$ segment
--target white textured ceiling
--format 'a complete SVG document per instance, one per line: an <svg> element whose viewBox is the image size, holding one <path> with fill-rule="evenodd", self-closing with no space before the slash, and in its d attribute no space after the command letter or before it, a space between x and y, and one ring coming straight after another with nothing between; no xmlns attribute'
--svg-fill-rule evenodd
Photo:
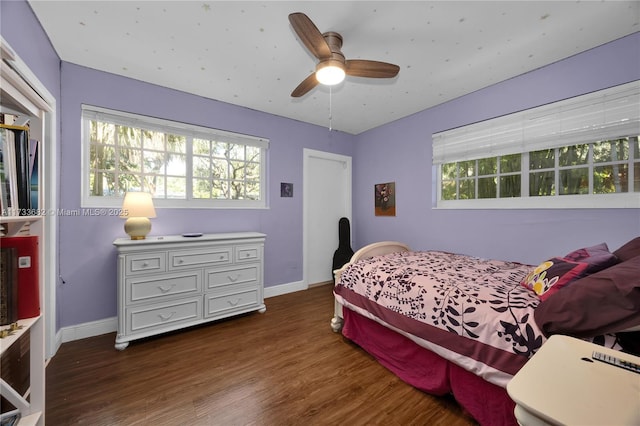
<svg viewBox="0 0 640 426"><path fill-rule="evenodd" d="M640 1L323 1L278 1L256 2L228 1L35 1L30 4L62 60L265 112L356 134L639 31ZM287 20L291 12L305 12L322 32L337 31L344 37L343 52L348 59L368 59L395 63L401 67L395 79L369 79L349 77L330 93L327 87L318 86L302 98L290 98L291 91L315 69L315 60L298 39Z"/></svg>

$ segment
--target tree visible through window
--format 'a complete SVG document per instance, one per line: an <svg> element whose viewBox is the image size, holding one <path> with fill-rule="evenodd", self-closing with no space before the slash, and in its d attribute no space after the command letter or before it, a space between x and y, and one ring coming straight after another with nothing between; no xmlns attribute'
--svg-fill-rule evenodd
<svg viewBox="0 0 640 426"><path fill-rule="evenodd" d="M214 203L222 201L242 201L264 206L264 167L266 142L262 140L253 143L252 137L247 137L248 143L244 143L243 135L233 135L219 134L212 130L209 136L198 127L198 137L192 131L175 128L159 129L153 120L146 127L143 122L138 125L119 122L109 113L103 118L90 112L85 114L85 138L88 142L88 197L123 197L127 191L149 191L155 199L194 201L192 200L208 200Z"/></svg>
<svg viewBox="0 0 640 426"><path fill-rule="evenodd" d="M446 163L441 166L441 200L451 200L485 199L528 196L535 197L640 192L640 151L638 136L609 140L516 154L456 162ZM528 187L523 186L528 181Z"/></svg>

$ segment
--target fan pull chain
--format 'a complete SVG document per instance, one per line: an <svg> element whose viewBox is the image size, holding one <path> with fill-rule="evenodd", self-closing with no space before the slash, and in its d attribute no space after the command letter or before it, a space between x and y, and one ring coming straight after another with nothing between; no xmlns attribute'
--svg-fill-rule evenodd
<svg viewBox="0 0 640 426"><path fill-rule="evenodd" d="M332 86L329 86L330 97L329 98L329 130L331 133L332 129Z"/></svg>

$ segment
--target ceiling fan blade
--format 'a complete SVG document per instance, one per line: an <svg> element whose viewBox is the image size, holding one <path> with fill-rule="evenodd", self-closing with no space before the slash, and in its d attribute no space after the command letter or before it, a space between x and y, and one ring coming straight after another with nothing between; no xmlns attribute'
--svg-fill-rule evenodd
<svg viewBox="0 0 640 426"><path fill-rule="evenodd" d="M291 94L292 97L300 97L304 95L316 86L318 82L316 78L315 73L312 73L295 88Z"/></svg>
<svg viewBox="0 0 640 426"><path fill-rule="evenodd" d="M384 62L365 60L347 60L345 64L345 71L347 75L356 77L379 78L391 78L396 76L400 70L399 66Z"/></svg>
<svg viewBox="0 0 640 426"><path fill-rule="evenodd" d="M311 20L304 13L291 13L288 17L291 24L296 33L308 50L316 57L321 60L329 58L331 55L331 51L329 46L325 40L322 34Z"/></svg>

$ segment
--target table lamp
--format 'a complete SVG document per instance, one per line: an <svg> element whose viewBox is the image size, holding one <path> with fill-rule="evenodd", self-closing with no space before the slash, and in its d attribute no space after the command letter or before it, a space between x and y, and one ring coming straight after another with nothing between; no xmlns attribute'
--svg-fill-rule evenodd
<svg viewBox="0 0 640 426"><path fill-rule="evenodd" d="M144 239L151 229L151 222L148 218L155 218L156 214L151 194L146 192L127 192L124 199L120 216L122 218L127 218L124 227L126 233L130 236L132 240L137 240Z"/></svg>

